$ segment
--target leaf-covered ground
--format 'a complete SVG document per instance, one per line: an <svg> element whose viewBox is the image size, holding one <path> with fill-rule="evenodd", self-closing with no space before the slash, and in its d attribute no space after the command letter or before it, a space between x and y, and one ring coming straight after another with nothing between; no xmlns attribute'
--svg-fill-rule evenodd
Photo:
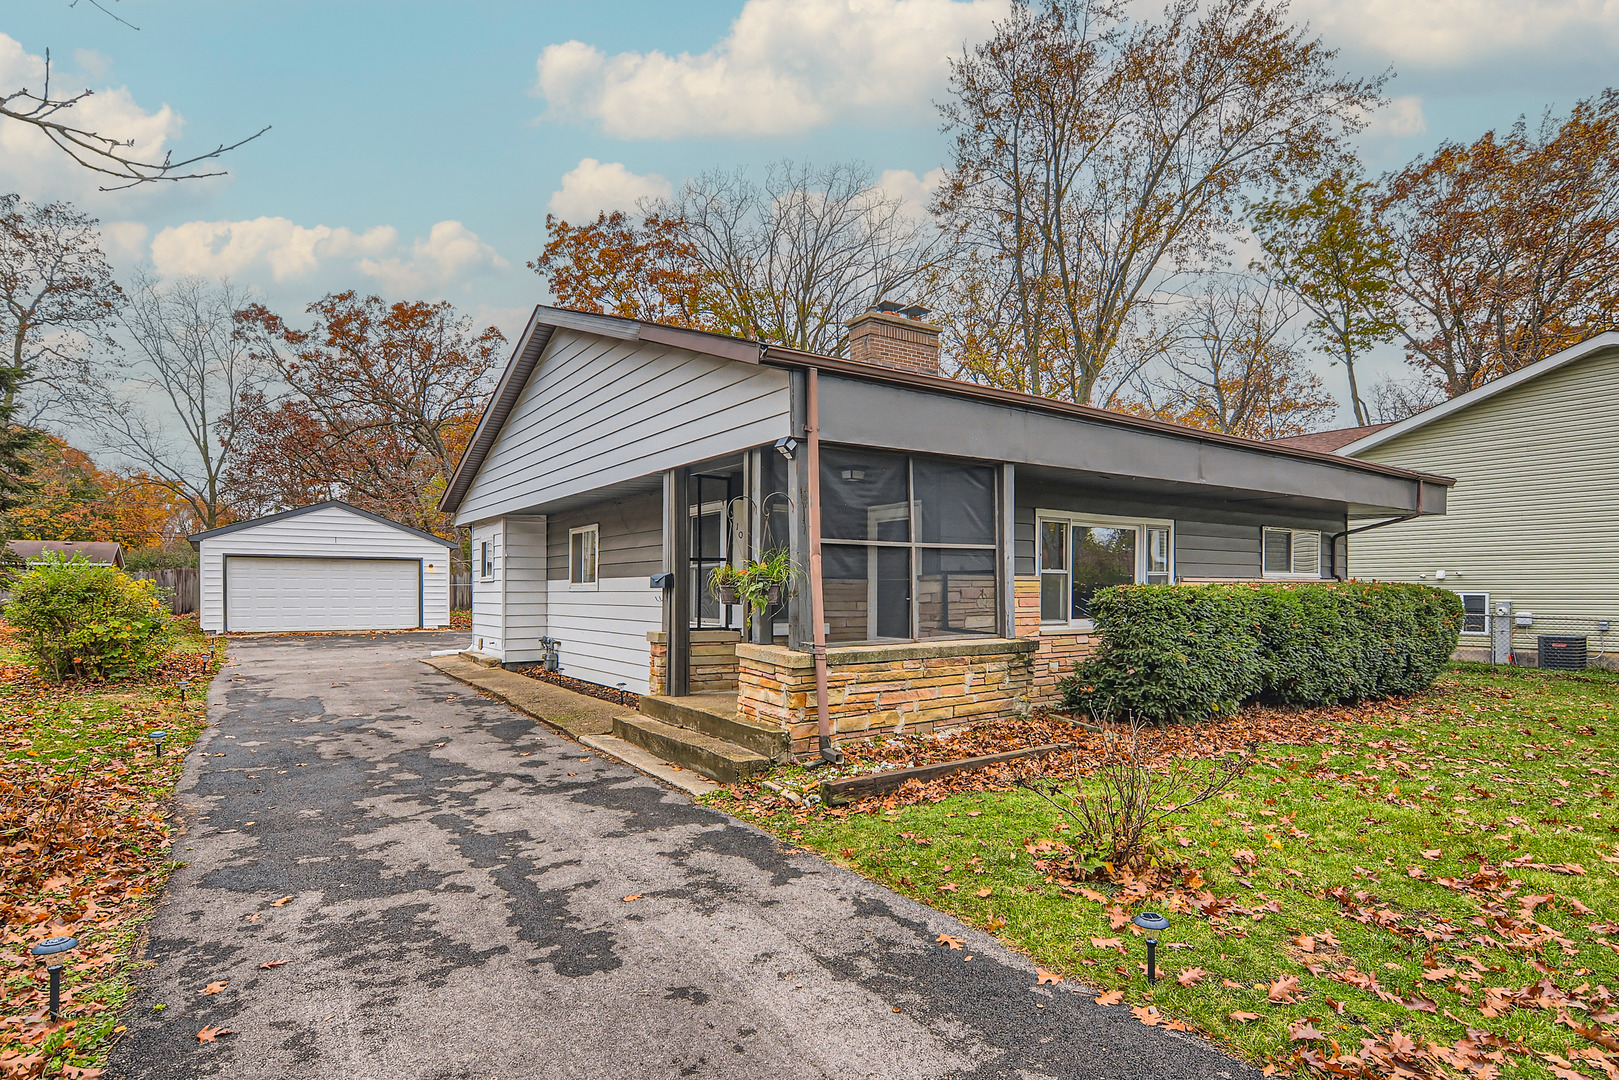
<svg viewBox="0 0 1619 1080"><path fill-rule="evenodd" d="M180 646L151 680L135 683L45 685L20 665L0 635L0 980L0 1077L95 1077L130 987L126 969L142 923L169 873L170 831L164 815L189 747L203 729L206 686L223 658L191 624ZM27 951L40 940L55 935L74 935L81 945L67 955L61 1024L48 1022L45 966ZM163 756L157 756L150 732L166 731ZM190 680L183 706L178 682Z"/></svg>
<svg viewBox="0 0 1619 1080"><path fill-rule="evenodd" d="M1189 1027L1221 1041L1237 1054L1282 1074L1380 1077L1619 1077L1619 746L1619 679L1602 672L1565 676L1461 666L1424 697L1360 708L1302 714L1293 726L1279 709L1244 713L1261 741L1253 769L1223 796L1189 811L1166 839L1167 870L1146 881L1086 882L1070 870L1069 834L1052 808L999 774L922 786L841 809L794 807L758 786L714 794L711 801L877 880L989 931L1037 961L1043 982L1058 978L1150 1023ZM1145 982L1144 946L1130 918L1147 907L1168 913L1155 988ZM1180 751L1206 740L1228 747L1241 732L1227 723L1216 732L1181 729Z"/></svg>

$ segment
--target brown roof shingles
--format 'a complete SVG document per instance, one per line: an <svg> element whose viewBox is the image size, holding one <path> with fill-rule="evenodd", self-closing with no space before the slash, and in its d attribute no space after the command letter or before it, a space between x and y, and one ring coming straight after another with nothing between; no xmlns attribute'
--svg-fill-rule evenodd
<svg viewBox="0 0 1619 1080"><path fill-rule="evenodd" d="M1388 423L1336 429L1268 440L1270 444L1323 453L1335 453L1345 446L1386 427Z"/></svg>

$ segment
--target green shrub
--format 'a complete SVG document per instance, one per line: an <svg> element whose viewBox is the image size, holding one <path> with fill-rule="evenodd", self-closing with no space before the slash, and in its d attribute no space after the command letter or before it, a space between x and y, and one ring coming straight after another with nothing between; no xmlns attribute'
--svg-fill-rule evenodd
<svg viewBox="0 0 1619 1080"><path fill-rule="evenodd" d="M168 610L153 582L135 580L112 566L92 564L79 555L70 560L50 552L13 579L3 615L16 632L26 658L44 678L59 682L68 677L118 679L148 675L171 650L177 637Z"/></svg>
<svg viewBox="0 0 1619 1080"><path fill-rule="evenodd" d="M1455 648L1463 611L1459 596L1446 590L1411 584L1354 582L1183 586L1120 586L1097 593L1091 611L1101 642L1100 650L1060 684L1067 707L1151 720L1202 719L1255 699L1298 705L1321 705L1411 693L1429 687Z"/></svg>

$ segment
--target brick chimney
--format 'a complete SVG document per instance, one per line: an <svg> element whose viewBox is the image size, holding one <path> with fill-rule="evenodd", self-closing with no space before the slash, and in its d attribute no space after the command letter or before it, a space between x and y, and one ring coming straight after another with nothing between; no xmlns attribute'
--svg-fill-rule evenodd
<svg viewBox="0 0 1619 1080"><path fill-rule="evenodd" d="M941 374L939 345L940 327L923 321L919 316L928 310L919 306L905 307L886 301L872 307L846 324L849 330L848 355L854 361L911 372L937 376Z"/></svg>

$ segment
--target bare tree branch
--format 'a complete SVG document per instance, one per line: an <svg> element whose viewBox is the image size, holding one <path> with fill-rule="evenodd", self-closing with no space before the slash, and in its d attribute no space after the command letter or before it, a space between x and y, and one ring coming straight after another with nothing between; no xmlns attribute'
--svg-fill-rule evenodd
<svg viewBox="0 0 1619 1080"><path fill-rule="evenodd" d="M53 97L50 85L50 54L47 49L43 87L38 94L26 87L7 93L0 93L0 117L35 127L78 164L91 171L123 182L101 186L102 191L122 190L146 183L186 180L225 175L223 171L201 172L192 168L203 162L213 160L252 141L271 129L268 125L252 135L231 144L221 144L210 151L177 161L167 152L161 162L141 160L132 153L133 139L122 140L74 125L68 118L70 109L92 96L94 91L86 89L66 97Z"/></svg>

